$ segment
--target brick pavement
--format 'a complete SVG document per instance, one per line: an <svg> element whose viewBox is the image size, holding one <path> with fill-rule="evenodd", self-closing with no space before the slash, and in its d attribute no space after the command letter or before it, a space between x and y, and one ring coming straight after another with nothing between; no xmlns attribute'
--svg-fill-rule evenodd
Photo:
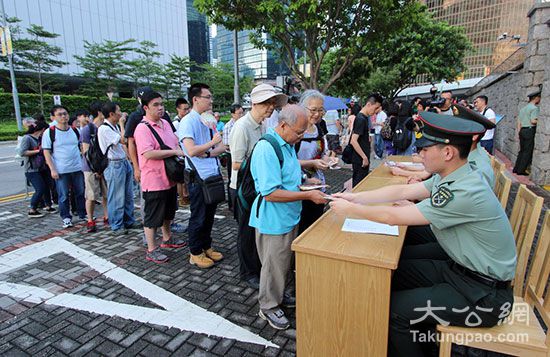
<svg viewBox="0 0 550 357"><path fill-rule="evenodd" d="M234 356L294 356L296 330L276 331L258 317L257 293L238 280L238 260L235 241L237 226L225 204L219 207L217 214L225 217L215 220L213 231L214 244L227 258L210 270L199 270L188 264L188 249L184 248L170 252L171 261L163 266L145 261L141 230L134 230L126 237L115 237L100 223L98 233L86 234L83 224L67 230L60 229L60 217L56 214L39 219L31 219L26 217L27 201L0 204L0 218L17 215L0 222L0 255L58 236L82 249L90 252L161 288L226 319L279 346L276 348L208 335L156 324L147 323L59 306L27 301L0 294L0 355L13 356L73 355L78 356L114 355L197 356L221 355ZM103 275L77 259L65 253L56 253L16 269L0 273L0 282L19 284L43 289L53 294L69 293L118 303L155 309L163 309L158 304L145 298L122 284ZM335 191L352 175L349 169L328 172L327 181ZM186 223L189 213L179 212L176 216L176 222ZM508 207L510 209L517 190L517 183L514 183ZM296 326L294 310L287 310L292 326ZM544 191L534 188L538 194L544 195ZM548 195L546 195L545 211L548 206Z"/></svg>
<svg viewBox="0 0 550 357"><path fill-rule="evenodd" d="M216 355L237 356L295 356L295 330L276 331L258 316L257 292L240 282L236 244L237 225L225 203L219 206L217 214L224 217L215 220L212 234L215 247L227 257L210 270L200 270L188 264L188 248L170 250L170 263L159 265L145 261L141 230L132 230L126 237L115 237L100 222L97 233L87 234L83 222L63 231L58 213L32 220L26 216L28 200L0 204L0 256L55 237L59 237L175 295L224 318L279 346L276 348L219 337L111 316L37 302L31 302L0 294L0 355L13 356L73 355L78 356L115 355L196 356ZM95 298L117 303L162 310L158 304L145 298L122 284L109 278L68 254L59 252L3 273L0 266L0 282L36 287L54 295L66 293ZM352 175L349 169L328 172L327 182L337 189ZM186 225L189 213L185 211L176 213L176 221ZM288 310L288 316L295 327L294 310Z"/></svg>

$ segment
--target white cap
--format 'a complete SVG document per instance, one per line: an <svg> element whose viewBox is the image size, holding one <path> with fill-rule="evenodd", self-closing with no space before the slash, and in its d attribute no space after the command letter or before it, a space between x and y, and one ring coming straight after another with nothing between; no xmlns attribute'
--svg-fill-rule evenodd
<svg viewBox="0 0 550 357"><path fill-rule="evenodd" d="M250 95L251 101L254 104L263 103L271 98L276 97L277 102L276 103L276 107L283 107L288 102L288 98L285 94L278 92L273 86L264 83L254 87Z"/></svg>

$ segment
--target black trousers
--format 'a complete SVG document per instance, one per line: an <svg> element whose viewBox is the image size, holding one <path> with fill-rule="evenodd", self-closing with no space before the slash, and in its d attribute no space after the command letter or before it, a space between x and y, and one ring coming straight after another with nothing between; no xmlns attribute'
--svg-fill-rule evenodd
<svg viewBox="0 0 550 357"><path fill-rule="evenodd" d="M532 158L534 147L535 135L536 131L536 127L522 127L519 132L520 150L513 170L515 173L524 174L526 170L532 162Z"/></svg>
<svg viewBox="0 0 550 357"><path fill-rule="evenodd" d="M240 265L240 276L242 280L247 280L253 277L260 278L261 264L257 250L255 238L255 228L249 226L250 212L243 211L238 199L236 199L234 209L239 211L237 222L238 221L237 249Z"/></svg>
<svg viewBox="0 0 550 357"><path fill-rule="evenodd" d="M366 167L362 167L362 162L352 161L352 167L353 171L352 178L352 187L354 187L362 181L369 173L369 171L370 165Z"/></svg>
<svg viewBox="0 0 550 357"><path fill-rule="evenodd" d="M230 153L226 153L226 167L228 180L227 181L227 191L229 199L228 200L228 207L231 211L233 208L233 202L231 199L230 186L231 182L232 164L232 160L231 155Z"/></svg>
<svg viewBox="0 0 550 357"><path fill-rule="evenodd" d="M317 219L321 217L324 212L325 204L316 204L311 201L302 201L302 209L300 218L298 235L305 231L308 227L312 225Z"/></svg>
<svg viewBox="0 0 550 357"><path fill-rule="evenodd" d="M407 258L402 255L398 268L393 275L390 308L390 319L388 356L425 356L435 345L435 325L447 323L456 326L487 327L496 325L500 319L508 315L513 302L513 294L511 288L502 289L492 288L453 270L451 259L441 259L442 248L436 249L438 244L428 226L409 227L404 250L414 248L415 257L410 256Z"/></svg>

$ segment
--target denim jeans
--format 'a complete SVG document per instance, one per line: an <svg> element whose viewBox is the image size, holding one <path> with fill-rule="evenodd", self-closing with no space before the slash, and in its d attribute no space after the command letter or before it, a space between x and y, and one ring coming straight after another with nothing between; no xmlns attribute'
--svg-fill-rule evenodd
<svg viewBox="0 0 550 357"><path fill-rule="evenodd" d="M58 200L60 215L62 219L68 218L72 218L69 207L69 190L72 189L75 196L77 212L80 218L84 218L86 215L84 193L84 176L82 171L79 171L70 173L59 174L59 179L56 180L56 186L58 194Z"/></svg>
<svg viewBox="0 0 550 357"><path fill-rule="evenodd" d="M384 151L384 142L382 137L381 134L375 134L375 153L378 157L382 158Z"/></svg>
<svg viewBox="0 0 550 357"><path fill-rule="evenodd" d="M196 255L201 254L205 250L211 248L212 239L211 236L212 227L214 222L214 217L216 210L217 204L212 204L206 205L204 202L204 196L200 184L196 183L189 183L190 210L191 212L188 227L188 244L191 254Z"/></svg>
<svg viewBox="0 0 550 357"><path fill-rule="evenodd" d="M135 223L134 215L133 180L133 170L128 160L122 160L118 161L110 161L104 173L104 176L108 187L107 204L109 219L109 225L113 231L121 229L130 226Z"/></svg>
<svg viewBox="0 0 550 357"><path fill-rule="evenodd" d="M493 148L494 140L492 139L488 139L490 140L481 140L480 143L482 147L486 149L486 150L489 154L493 155Z"/></svg>
<svg viewBox="0 0 550 357"><path fill-rule="evenodd" d="M50 182L50 177L48 171L41 171L37 172L28 172L25 174L28 180L32 185L34 187L35 191L31 199L30 207L34 210L36 210L40 202L43 200L46 206L49 207L52 205L49 188Z"/></svg>

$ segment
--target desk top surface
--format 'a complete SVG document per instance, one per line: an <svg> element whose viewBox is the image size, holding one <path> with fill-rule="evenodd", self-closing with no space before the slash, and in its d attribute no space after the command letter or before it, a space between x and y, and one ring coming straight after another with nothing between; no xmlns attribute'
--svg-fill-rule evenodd
<svg viewBox="0 0 550 357"><path fill-rule="evenodd" d="M346 217L334 214L330 209L325 214L304 232L293 242L292 247L293 251L304 253L390 269L396 269L397 267L406 230L406 226L399 226L399 236L343 232L341 230ZM389 185L402 184L406 183L406 178L393 176L385 165L380 165L367 176L353 191L358 192L375 189ZM410 157L394 156L389 160L398 161L410 161Z"/></svg>

